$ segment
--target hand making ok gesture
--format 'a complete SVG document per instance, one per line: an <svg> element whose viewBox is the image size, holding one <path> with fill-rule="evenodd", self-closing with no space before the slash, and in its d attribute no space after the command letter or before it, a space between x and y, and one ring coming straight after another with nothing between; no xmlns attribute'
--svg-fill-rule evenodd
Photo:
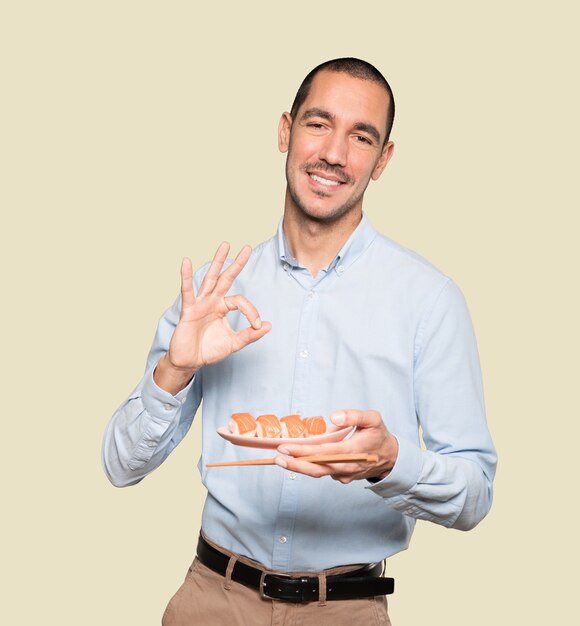
<svg viewBox="0 0 580 626"><path fill-rule="evenodd" d="M264 336L271 328L271 324L260 320L259 313L251 302L241 295L225 296L235 279L247 263L251 253L251 248L245 245L231 265L221 272L229 251L229 243L223 242L218 248L196 296L193 289L191 260L187 258L183 260L181 268L181 314L170 343L169 350L160 360L154 374L154 379L157 385L174 395L187 385L196 370L205 365L217 362ZM248 319L250 326L238 332L233 331L226 318L226 313L237 309Z"/></svg>

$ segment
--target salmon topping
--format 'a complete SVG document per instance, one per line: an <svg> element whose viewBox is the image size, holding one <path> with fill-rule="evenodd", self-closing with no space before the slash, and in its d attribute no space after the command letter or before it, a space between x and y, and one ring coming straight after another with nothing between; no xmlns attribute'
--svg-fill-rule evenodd
<svg viewBox="0 0 580 626"><path fill-rule="evenodd" d="M288 415L280 419L282 430L282 437L287 438L293 438L304 437L306 432L305 426L299 415Z"/></svg>
<svg viewBox="0 0 580 626"><path fill-rule="evenodd" d="M229 428L232 433L245 436L255 436L257 424L251 414L247 413L235 413L231 415L231 420L229 424Z"/></svg>
<svg viewBox="0 0 580 626"><path fill-rule="evenodd" d="M281 427L280 422L277 416L272 414L259 415L256 420L257 424L257 436L260 437L271 438L280 437L281 433Z"/></svg>
<svg viewBox="0 0 580 626"><path fill-rule="evenodd" d="M315 416L313 417L308 417L304 419L304 423L306 430L306 436L311 436L320 435L326 433L326 422L322 416Z"/></svg>

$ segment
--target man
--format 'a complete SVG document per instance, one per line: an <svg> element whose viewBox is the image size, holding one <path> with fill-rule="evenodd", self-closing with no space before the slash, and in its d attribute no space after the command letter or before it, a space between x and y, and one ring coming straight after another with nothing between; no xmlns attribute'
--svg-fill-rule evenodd
<svg viewBox="0 0 580 626"><path fill-rule="evenodd" d="M290 112L281 115L278 147L287 154L284 215L276 236L253 250L246 246L226 268L228 244L221 244L212 262L194 275L188 258L182 263L182 295L160 320L144 378L111 420L104 437L103 463L110 480L117 486L133 485L161 464L186 433L203 397L203 436L202 479L208 490L198 554L183 584L166 609L163 624L388 624L385 594L391 591L390 579L380 577L380 562L408 546L416 518L463 530L473 528L489 511L496 458L486 425L476 344L465 302L456 286L426 261L376 232L362 213L363 196L370 179L378 180L394 152L389 137L395 106L390 87L375 67L356 59L337 59L318 66L305 78ZM268 453L235 446L215 434L235 412L316 415L329 416L335 426L356 425L354 435L339 443L280 446L275 467L204 468L205 462L272 456ZM376 455L376 461L324 464L307 462L300 457L324 453L366 453ZM420 447L419 426L427 450Z"/></svg>

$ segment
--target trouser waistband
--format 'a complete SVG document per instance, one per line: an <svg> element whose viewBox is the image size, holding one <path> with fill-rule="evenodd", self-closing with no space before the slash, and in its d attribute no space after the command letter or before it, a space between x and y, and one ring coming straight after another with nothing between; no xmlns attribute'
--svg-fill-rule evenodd
<svg viewBox="0 0 580 626"><path fill-rule="evenodd" d="M235 581L258 590L263 598L274 599L295 602L310 602L314 601L355 599L390 594L394 592L394 579L380 576L383 568L383 562L366 565L342 574L313 573L309 575L296 575L273 572L238 561L236 555L231 556L223 552L200 536L197 549L197 556L202 564L223 576L227 576Z"/></svg>

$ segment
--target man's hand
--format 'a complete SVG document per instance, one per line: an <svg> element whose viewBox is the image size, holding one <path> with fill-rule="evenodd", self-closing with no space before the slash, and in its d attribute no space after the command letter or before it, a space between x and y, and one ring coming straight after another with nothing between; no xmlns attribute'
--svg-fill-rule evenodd
<svg viewBox="0 0 580 626"><path fill-rule="evenodd" d="M181 268L181 291L182 299L180 320L176 327L171 340L168 353L161 358L154 373L154 379L157 385L174 395L184 388L197 370L205 365L215 363L262 337L271 329L271 324L260 320L259 313L251 302L241 295L225 296L235 279L247 263L252 249L247 245L241 250L232 264L222 272L223 266L229 251L229 243L223 242L219 247L203 280L197 296L194 293L192 281L192 267L190 259L184 258ZM226 313L237 309L249 320L250 326L238 332L233 331L226 318Z"/></svg>
<svg viewBox="0 0 580 626"><path fill-rule="evenodd" d="M386 428L379 413L375 411L344 410L333 413L330 420L339 427L353 425L358 428L352 436L342 442L315 445L301 444L284 444L278 447L278 452L286 456L276 456L276 464L289 470L314 477L329 475L334 479L346 484L354 480L369 478L385 478L394 466L398 453L398 441ZM378 455L378 461L374 463L363 462L332 464L316 464L300 460L302 456L324 454L338 454L340 453L365 453Z"/></svg>

